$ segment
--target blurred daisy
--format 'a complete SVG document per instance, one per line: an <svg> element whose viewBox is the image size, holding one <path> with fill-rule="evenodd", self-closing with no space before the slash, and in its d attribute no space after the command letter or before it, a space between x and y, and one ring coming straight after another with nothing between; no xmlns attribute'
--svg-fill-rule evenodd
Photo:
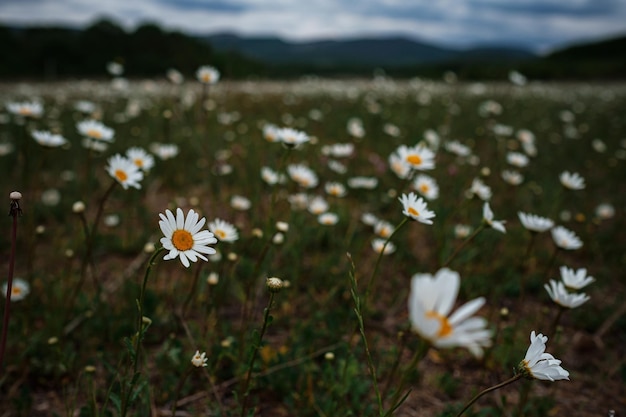
<svg viewBox="0 0 626 417"><path fill-rule="evenodd" d="M58 189L52 188L46 190L42 192L41 196L41 200L44 205L51 207L58 205L61 200L61 194Z"/></svg>
<svg viewBox="0 0 626 417"><path fill-rule="evenodd" d="M150 145L150 149L159 159L164 160L173 158L178 155L179 149L177 145L173 144L166 144L154 143Z"/></svg>
<svg viewBox="0 0 626 417"><path fill-rule="evenodd" d="M337 214L329 212L325 212L327 213L323 213L318 216L318 222L323 225L334 225L338 222L339 218Z"/></svg>
<svg viewBox="0 0 626 417"><path fill-rule="evenodd" d="M463 144L456 140L454 140L445 142L444 146L447 151L461 157L465 157L471 155L471 149L467 146Z"/></svg>
<svg viewBox="0 0 626 417"><path fill-rule="evenodd" d="M143 172L137 167L133 161L119 154L117 154L108 159L108 165L106 169L110 176L114 178L117 182L121 184L124 189L128 189L128 186L140 189L142 184L138 183L143 179Z"/></svg>
<svg viewBox="0 0 626 417"><path fill-rule="evenodd" d="M265 166L261 168L261 179L269 185L274 185L278 183L285 183L285 178L283 174L280 174L269 167Z"/></svg>
<svg viewBox="0 0 626 417"><path fill-rule="evenodd" d="M490 227L502 233L506 233L504 225L505 221L500 221L494 220L494 215L489 205L489 203L485 202L483 208L483 221Z"/></svg>
<svg viewBox="0 0 626 417"><path fill-rule="evenodd" d="M295 193L297 194L292 194L287 197L287 199L290 204L292 209L297 210L303 210L308 208L309 204L309 196L305 193Z"/></svg>
<svg viewBox="0 0 626 417"><path fill-rule="evenodd" d="M402 159L398 154L392 153L389 157L389 164L390 168L400 179L404 179L408 178L411 173L411 166Z"/></svg>
<svg viewBox="0 0 626 417"><path fill-rule="evenodd" d="M467 192L470 199L474 196L478 196L480 200L487 201L492 197L492 192L490 187L485 184L480 178L475 178L472 183L470 188Z"/></svg>
<svg viewBox="0 0 626 417"><path fill-rule="evenodd" d="M327 164L329 168L330 169L334 172L338 173L339 174L345 174L348 170L346 166L340 162L336 160L330 159Z"/></svg>
<svg viewBox="0 0 626 417"><path fill-rule="evenodd" d="M429 210L428 210L426 202L419 196L412 192L408 194L403 194L399 199L403 206L403 214L412 219L425 224L433 224L431 218L435 217L435 213Z"/></svg>
<svg viewBox="0 0 626 417"><path fill-rule="evenodd" d="M559 178L562 185L567 188L573 190L580 190L585 188L585 182L584 178L577 173L572 173L565 171L560 174Z"/></svg>
<svg viewBox="0 0 626 417"><path fill-rule="evenodd" d="M374 238L371 243L372 248L375 252L380 254L382 252L383 255L387 255L396 252L396 246L391 241L387 242L387 239ZM385 247L386 241L387 243Z"/></svg>
<svg viewBox="0 0 626 417"><path fill-rule="evenodd" d="M348 178L347 183L350 188L357 189L373 189L377 187L378 183L378 178L374 177L357 176L357 177Z"/></svg>
<svg viewBox="0 0 626 417"><path fill-rule="evenodd" d="M220 241L227 242L233 242L238 240L239 236L236 227L230 223L217 218L208 224L209 231L213 233L216 238Z"/></svg>
<svg viewBox="0 0 626 417"><path fill-rule="evenodd" d="M602 203L597 206L595 210L595 214L598 218L602 220L606 220L614 217L615 215L615 210L614 206L608 203Z"/></svg>
<svg viewBox="0 0 626 417"><path fill-rule="evenodd" d="M41 103L33 101L34 102L13 102L7 103L7 109L10 113L24 117L28 117L37 118L43 115L43 107Z"/></svg>
<svg viewBox="0 0 626 417"><path fill-rule="evenodd" d="M485 299L481 297L464 304L451 314L459 291L460 283L459 273L443 267L433 276L429 274L416 274L412 277L410 294L408 300L409 317L412 328L422 337L430 342L433 346L441 348L449 348L457 346L464 347L477 357L481 357L483 353L483 348L491 346L491 333L487 328L487 322L484 318L472 317L485 303Z"/></svg>
<svg viewBox="0 0 626 417"><path fill-rule="evenodd" d="M310 137L305 133L301 131L291 128L286 127L278 130L278 139L281 143L287 147L291 148L295 148L305 143L310 141Z"/></svg>
<svg viewBox="0 0 626 417"><path fill-rule="evenodd" d="M569 380L569 372L564 369L560 366L561 361L556 359L550 354L545 352L548 337L540 333L537 336L533 330L530 336L530 345L526 353L524 360L521 361L517 368L519 373L523 374L526 378L552 381L561 380Z"/></svg>
<svg viewBox="0 0 626 417"><path fill-rule="evenodd" d="M87 115L94 113L96 110L96 106L93 102L85 100L78 100L74 105L74 109L78 111Z"/></svg>
<svg viewBox="0 0 626 417"><path fill-rule="evenodd" d="M86 120L78 123L77 125L77 129L81 135L91 139L107 142L113 142L114 130L106 126L100 122L96 120Z"/></svg>
<svg viewBox="0 0 626 417"><path fill-rule="evenodd" d="M557 226L551 229L552 236L555 243L559 248L569 250L575 250L581 248L583 244L576 234L562 226Z"/></svg>
<svg viewBox="0 0 626 417"><path fill-rule="evenodd" d="M426 141L426 142L431 149L436 150L439 148L440 142L440 136L435 130L429 129L425 131L423 136Z"/></svg>
<svg viewBox="0 0 626 417"><path fill-rule="evenodd" d="M396 125L390 123L386 123L383 127L383 132L392 137L399 137L401 132L399 127Z"/></svg>
<svg viewBox="0 0 626 417"><path fill-rule="evenodd" d="M591 276L587 276L587 271L585 268L581 268L575 271L565 266L561 266L560 269L561 278L563 282L566 287L578 290L583 288L588 285L594 282L595 278Z"/></svg>
<svg viewBox="0 0 626 417"><path fill-rule="evenodd" d="M418 170L429 170L435 167L434 159L435 153L427 147L421 145L417 145L412 147L409 147L402 145L397 148L396 152L399 157L413 169Z"/></svg>
<svg viewBox="0 0 626 417"><path fill-rule="evenodd" d="M197 350L195 354L193 356L191 360L192 365L196 367L204 367L208 366L207 363L208 359L206 356L206 352L201 353Z"/></svg>
<svg viewBox="0 0 626 417"><path fill-rule="evenodd" d="M145 172L149 171L154 165L154 157L147 152L143 149L138 147L133 147L128 149L126 153L126 157L132 161L138 168Z"/></svg>
<svg viewBox="0 0 626 417"><path fill-rule="evenodd" d="M554 226L554 223L551 219L532 214L522 212L518 212L518 216L520 221L524 228L532 232L540 233L546 231L550 229Z"/></svg>
<svg viewBox="0 0 626 417"><path fill-rule="evenodd" d="M30 291L30 287L27 281L20 278L14 278L12 282L10 298L11 301L19 301L24 299L28 295ZM8 286L8 282L5 282L2 287L2 293L6 298Z"/></svg>
<svg viewBox="0 0 626 417"><path fill-rule="evenodd" d="M361 221L365 224L372 227L380 220L372 213L366 212L361 215Z"/></svg>
<svg viewBox="0 0 626 417"><path fill-rule="evenodd" d="M527 166L529 162L529 158L524 154L517 152L509 152L506 156L507 161L509 164L519 168L522 168Z"/></svg>
<svg viewBox="0 0 626 417"><path fill-rule="evenodd" d="M325 212L329 209L329 205L323 197L316 196L308 201L308 208L307 208L309 212L315 215L319 215Z"/></svg>
<svg viewBox="0 0 626 417"><path fill-rule="evenodd" d="M305 188L313 188L317 186L318 182L318 178L314 171L307 166L302 164L292 164L287 166L287 171L290 178L301 186Z"/></svg>
<svg viewBox="0 0 626 417"><path fill-rule="evenodd" d="M364 137L365 133L365 129L364 128L361 120L357 118L350 118L347 124L347 130L350 135L357 138L361 138Z"/></svg>
<svg viewBox="0 0 626 417"><path fill-rule="evenodd" d="M35 141L39 144L43 146L50 147L59 147L67 144L67 140L62 136L58 134L53 134L48 131L44 131L34 130L31 134Z"/></svg>
<svg viewBox="0 0 626 417"><path fill-rule="evenodd" d="M160 218L159 225L164 236L160 241L164 248L170 252L162 259L169 260L179 257L182 264L186 267L190 267L190 262L196 262L198 258L207 261L207 258L203 254L211 255L216 253L216 250L208 245L217 243L217 240L211 232L207 230L201 230L207 220L204 217L200 219L198 214L192 209L189 210L186 219L181 208L177 208L176 219L170 209L166 210L165 215L160 213Z"/></svg>
<svg viewBox="0 0 626 417"><path fill-rule="evenodd" d="M342 184L338 182L327 182L324 187L327 194L336 197L344 197L347 193L346 187Z"/></svg>
<svg viewBox="0 0 626 417"><path fill-rule="evenodd" d="M420 174L413 180L412 184L413 188L417 190L423 197L429 200L433 200L438 198L439 192L439 188L435 180L431 177L424 174Z"/></svg>
<svg viewBox="0 0 626 417"><path fill-rule="evenodd" d="M183 83L184 82L184 78L183 74L179 71L173 68L171 68L166 71L166 76L170 82L174 84L179 85Z"/></svg>
<svg viewBox="0 0 626 417"><path fill-rule="evenodd" d="M544 284L544 287L553 301L557 304L566 308L576 308L588 301L590 297L584 293L569 293L565 287L564 283L560 281L550 280L549 284Z"/></svg>
<svg viewBox="0 0 626 417"><path fill-rule="evenodd" d="M374 226L374 232L380 237L386 239L390 237L394 229L394 226L390 223L384 220L379 220Z"/></svg>
<svg viewBox="0 0 626 417"><path fill-rule="evenodd" d="M211 66L206 65L198 68L196 72L196 77L201 83L206 84L216 84L220 77L219 71L215 68Z"/></svg>
<svg viewBox="0 0 626 417"><path fill-rule="evenodd" d="M472 231L472 227L468 225L460 224L456 224L454 228L454 234L457 239L464 239L468 237Z"/></svg>
<svg viewBox="0 0 626 417"><path fill-rule="evenodd" d="M237 195L235 195L231 197L230 203L231 207L237 210L244 211L249 210L251 206L251 203L249 199L243 196Z"/></svg>
<svg viewBox="0 0 626 417"><path fill-rule="evenodd" d="M515 85L519 86L523 86L527 84L527 80L526 76L525 76L519 72L514 70L511 70L508 75L509 81Z"/></svg>
<svg viewBox="0 0 626 417"><path fill-rule="evenodd" d="M275 125L271 124L267 124L263 127L262 131L263 137L269 142L278 142L279 140L279 131L280 129Z"/></svg>
<svg viewBox="0 0 626 417"><path fill-rule="evenodd" d="M332 145L327 148L327 155L337 158L343 158L348 157L352 155L354 151L354 144L350 143L337 143Z"/></svg>
<svg viewBox="0 0 626 417"><path fill-rule="evenodd" d="M84 148L92 150L98 152L102 153L108 149L108 145L107 142L96 140L87 137L82 139L81 143Z"/></svg>
<svg viewBox="0 0 626 417"><path fill-rule="evenodd" d="M508 170L503 170L501 174L503 180L509 184L512 185L519 185L523 182L524 178L522 174L521 175L518 171Z"/></svg>
<svg viewBox="0 0 626 417"><path fill-rule="evenodd" d="M107 63L106 67L107 71L110 74L114 76L119 76L123 74L124 69L123 65L117 62L112 61Z"/></svg>

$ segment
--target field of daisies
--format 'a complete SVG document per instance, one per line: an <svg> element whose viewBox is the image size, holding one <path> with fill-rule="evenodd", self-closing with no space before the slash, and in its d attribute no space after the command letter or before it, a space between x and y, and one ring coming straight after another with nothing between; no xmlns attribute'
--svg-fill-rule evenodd
<svg viewBox="0 0 626 417"><path fill-rule="evenodd" d="M6 213L0 238L2 276L0 362L0 416L544 416L548 415L619 416L626 410L625 208L626 204L626 84L549 84L534 82L464 83L447 73L443 81L395 80L379 76L370 80L326 80L312 77L290 82L227 81L212 67L201 68L194 78L172 70L162 80L130 81L121 77L123 69L111 66L112 80L0 85L0 177Z"/></svg>

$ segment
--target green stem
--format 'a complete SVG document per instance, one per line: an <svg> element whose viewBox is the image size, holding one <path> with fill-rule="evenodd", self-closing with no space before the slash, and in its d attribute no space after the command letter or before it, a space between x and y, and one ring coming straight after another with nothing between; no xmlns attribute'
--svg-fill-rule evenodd
<svg viewBox="0 0 626 417"><path fill-rule="evenodd" d="M186 371L184 375L182 376L177 385L175 393L175 396L173 400L171 411L171 415L172 417L176 416L177 402L180 396L180 393L185 382L193 370L193 366L189 366Z"/></svg>
<svg viewBox="0 0 626 417"><path fill-rule="evenodd" d="M400 396L406 384L408 376L417 366L420 360L424 358L430 347L430 344L424 340L422 340L419 347L416 351L410 363L404 370L401 376L400 381L398 388L393 397L391 403L391 407L384 416L385 417L391 416L392 414L404 401L407 398L410 391L405 394L401 399Z"/></svg>
<svg viewBox="0 0 626 417"><path fill-rule="evenodd" d="M483 222L473 233L458 246L452 254L441 267L442 268L447 267L458 254L461 250L463 248L479 234L486 226L487 225Z"/></svg>
<svg viewBox="0 0 626 417"><path fill-rule="evenodd" d="M522 378L523 374L520 373L505 381L482 391L469 401L461 411L456 415L459 417L473 405L479 398L488 393L496 390L512 383Z"/></svg>

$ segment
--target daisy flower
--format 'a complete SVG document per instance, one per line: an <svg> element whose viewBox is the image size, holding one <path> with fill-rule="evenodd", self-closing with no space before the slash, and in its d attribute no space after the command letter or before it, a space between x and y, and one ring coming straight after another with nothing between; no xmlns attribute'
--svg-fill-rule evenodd
<svg viewBox="0 0 626 417"><path fill-rule="evenodd" d="M124 69L123 65L117 62L112 61L107 63L106 68L109 73L110 74L114 76L119 76L123 74Z"/></svg>
<svg viewBox="0 0 626 417"><path fill-rule="evenodd" d="M74 109L78 111L87 115L89 114L93 114L96 110L96 106L93 102L85 100L78 100L74 105Z"/></svg>
<svg viewBox="0 0 626 417"><path fill-rule="evenodd" d="M329 204L327 203L325 199L319 196L316 196L308 201L308 208L307 208L309 212L315 215L319 215L326 212L329 208Z"/></svg>
<svg viewBox="0 0 626 417"><path fill-rule="evenodd" d="M471 149L467 146L463 144L456 140L448 141L444 144L445 149L449 152L461 157L465 157L471 155Z"/></svg>
<svg viewBox="0 0 626 417"><path fill-rule="evenodd" d="M399 199L403 206L403 214L412 219L427 224L433 224L431 218L435 217L435 213L429 210L428 210L426 202L419 196L412 192L408 194L403 194Z"/></svg>
<svg viewBox="0 0 626 417"><path fill-rule="evenodd" d="M30 291L30 287L27 281L20 278L14 278L12 282L10 298L11 301L19 301L24 299L28 295ZM8 282L5 282L2 287L2 294L6 297L7 294Z"/></svg>
<svg viewBox="0 0 626 417"><path fill-rule="evenodd" d="M207 365L208 358L206 356L206 352L201 353L197 350L195 354L193 356L191 360L191 363L196 367L206 367Z"/></svg>
<svg viewBox="0 0 626 417"><path fill-rule="evenodd" d="M594 212L597 217L602 220L606 220L614 217L615 215L615 209L613 205L609 203L601 203L596 207Z"/></svg>
<svg viewBox="0 0 626 417"><path fill-rule="evenodd" d="M337 214L329 212L325 212L327 213L323 213L318 216L318 222L323 225L334 225L339 221L339 217Z"/></svg>
<svg viewBox="0 0 626 417"><path fill-rule="evenodd" d="M332 159L328 160L327 166L333 171L339 174L345 174L348 170L348 168L342 163L336 160Z"/></svg>
<svg viewBox="0 0 626 417"><path fill-rule="evenodd" d="M492 196L492 192L490 187L485 184L480 178L475 178L472 182L470 189L467 192L470 199L474 196L478 196L481 200L486 201L490 200Z"/></svg>
<svg viewBox="0 0 626 417"><path fill-rule="evenodd" d="M158 157L162 160L172 159L179 154L179 147L175 144L166 144L154 143L150 145L150 150Z"/></svg>
<svg viewBox="0 0 626 417"><path fill-rule="evenodd" d="M551 219L532 214L528 214L523 212L518 212L518 216L521 223L523 227L532 232L538 233L546 231L550 229L554 226L554 222Z"/></svg>
<svg viewBox="0 0 626 417"><path fill-rule="evenodd" d="M559 178L562 185L567 188L573 190L580 190L585 188L585 182L584 178L577 173L572 173L565 171L560 174Z"/></svg>
<svg viewBox="0 0 626 417"><path fill-rule="evenodd" d="M521 175L518 171L510 170L503 170L501 174L503 180L509 184L512 185L519 185L523 182L524 178L522 174Z"/></svg>
<svg viewBox="0 0 626 417"><path fill-rule="evenodd" d="M291 128L286 127L278 130L278 138L281 143L287 147L292 148L298 147L302 144L310 141L310 137L305 133L301 131Z"/></svg>
<svg viewBox="0 0 626 417"><path fill-rule="evenodd" d="M166 76L170 82L174 84L179 85L183 83L184 82L184 78L183 74L179 71L173 68L171 68L166 71Z"/></svg>
<svg viewBox="0 0 626 417"><path fill-rule="evenodd" d="M261 168L261 179L269 185L274 185L278 183L284 183L285 179L284 175L277 172L269 167L265 166Z"/></svg>
<svg viewBox="0 0 626 417"><path fill-rule="evenodd" d="M196 77L201 83L206 84L216 84L220 77L219 71L215 68L211 66L206 65L198 68L196 72Z"/></svg>
<svg viewBox="0 0 626 417"><path fill-rule="evenodd" d="M524 154L517 152L509 152L506 156L507 161L509 164L519 168L522 168L527 166L529 162L529 158Z"/></svg>
<svg viewBox="0 0 626 417"><path fill-rule="evenodd" d="M581 248L583 244L576 234L562 226L557 226L551 229L552 236L555 243L559 248L569 250L575 250Z"/></svg>
<svg viewBox="0 0 626 417"><path fill-rule="evenodd" d="M352 177L347 180L347 183L350 188L357 189L373 189L377 187L378 183L378 178L374 177L356 176L358 177Z"/></svg>
<svg viewBox="0 0 626 417"><path fill-rule="evenodd" d="M297 183L302 187L307 188L313 188L317 186L318 182L318 178L314 171L307 166L302 164L292 164L287 166L287 172L291 179Z"/></svg>
<svg viewBox="0 0 626 417"><path fill-rule="evenodd" d="M544 284L544 287L553 301L557 304L566 308L576 308L588 301L590 298L586 293L569 293L565 287L564 283L560 281L550 280L549 284Z"/></svg>
<svg viewBox="0 0 626 417"><path fill-rule="evenodd" d="M439 192L439 188L435 180L431 177L424 174L419 174L413 181L412 186L425 198L429 200L433 200L438 198Z"/></svg>
<svg viewBox="0 0 626 417"><path fill-rule="evenodd" d="M271 124L267 124L263 127L262 131L263 137L269 142L276 142L280 141L279 137L279 133L280 129L275 125Z"/></svg>
<svg viewBox="0 0 626 417"><path fill-rule="evenodd" d="M297 194L292 194L287 197L287 199L290 204L292 209L297 210L303 210L308 208L310 197L305 193L295 193Z"/></svg>
<svg viewBox="0 0 626 417"><path fill-rule="evenodd" d="M504 225L505 221L500 221L494 220L494 215L488 203L485 201L483 208L483 221L490 227L502 233L506 233Z"/></svg>
<svg viewBox="0 0 626 417"><path fill-rule="evenodd" d="M41 103L33 101L34 102L15 102L7 103L7 109L10 113L21 116L26 117L31 117L36 118L40 117L43 113L43 107Z"/></svg>
<svg viewBox="0 0 626 417"><path fill-rule="evenodd" d="M337 143L332 145L327 148L328 155L337 158L343 158L348 157L352 155L354 151L354 144L350 143Z"/></svg>
<svg viewBox="0 0 626 417"><path fill-rule="evenodd" d="M31 134L36 142L43 146L50 147L59 147L64 145L68 142L63 136L57 134L53 134L48 131L44 131L35 130Z"/></svg>
<svg viewBox="0 0 626 417"><path fill-rule="evenodd" d="M371 243L372 248L375 252L380 254L382 252L383 255L387 255L395 252L396 248L396 246L390 240L388 243L386 239L374 238ZM387 242L387 244L385 247L385 242Z"/></svg>
<svg viewBox="0 0 626 417"><path fill-rule="evenodd" d="M199 215L192 209L189 210L186 219L182 210L178 208L176 214L176 219L170 209L166 210L165 215L160 213L160 218L159 225L164 235L160 240L163 247L170 252L164 256L163 260L170 260L180 256L181 263L186 267L190 267L190 262L196 262L198 258L206 261L208 260L203 254L211 255L216 253L216 250L208 245L217 243L217 240L211 232L207 230L201 230L207 220L204 217L199 220Z"/></svg>
<svg viewBox="0 0 626 417"><path fill-rule="evenodd" d="M143 173L131 160L119 154L117 154L108 159L108 165L106 169L110 176L120 183L124 189L128 189L128 186L140 189L142 184L138 183L143 179Z"/></svg>
<svg viewBox="0 0 626 417"><path fill-rule="evenodd" d="M435 153L427 147L421 145L417 145L412 147L408 147L402 144L396 151L399 157L413 169L418 170L429 170L435 167L434 161Z"/></svg>
<svg viewBox="0 0 626 417"><path fill-rule="evenodd" d="M408 178L411 172L411 166L407 163L399 156L393 153L389 157L388 161L390 169L401 179L405 179Z"/></svg>
<svg viewBox="0 0 626 417"><path fill-rule="evenodd" d="M325 185L325 190L327 194L336 197L344 197L347 193L346 187L342 184L337 182L327 182Z"/></svg>
<svg viewBox="0 0 626 417"><path fill-rule="evenodd" d="M386 239L390 237L394 229L394 226L390 223L384 220L379 220L374 226L374 232L380 237Z"/></svg>
<svg viewBox="0 0 626 417"><path fill-rule="evenodd" d="M77 129L80 134L90 139L107 142L113 142L114 130L106 126L100 122L96 120L85 120L77 123Z"/></svg>
<svg viewBox="0 0 626 417"><path fill-rule="evenodd" d="M239 236L237 230L233 224L217 218L208 224L209 231L213 233L216 238L220 241L227 242L233 242L238 240Z"/></svg>
<svg viewBox="0 0 626 417"><path fill-rule="evenodd" d="M464 239L468 237L472 231L472 227L468 225L462 224L456 224L454 228L454 234L457 239Z"/></svg>
<svg viewBox="0 0 626 417"><path fill-rule="evenodd" d="M491 333L487 328L487 322L484 318L472 317L485 303L485 299L481 297L464 304L451 314L457 297L460 285L460 277L458 273L446 268L442 268L433 276L429 274L416 274L412 277L410 294L408 300L409 318L413 329L422 337L427 340L435 347L448 348L459 346L467 348L475 357L481 357L483 353L483 348L491 346Z"/></svg>
<svg viewBox="0 0 626 417"><path fill-rule="evenodd" d="M366 212L362 214L360 218L363 223L369 226L374 226L379 220L374 214L369 212Z"/></svg>
<svg viewBox="0 0 626 417"><path fill-rule="evenodd" d="M127 158L131 160L138 168L145 172L149 171L154 165L154 157L147 152L143 149L138 147L133 147L128 149L126 153Z"/></svg>
<svg viewBox="0 0 626 417"><path fill-rule="evenodd" d="M251 206L251 203L249 199L243 196L237 195L233 195L231 198L230 203L231 207L237 210L244 211L249 210Z"/></svg>
<svg viewBox="0 0 626 417"><path fill-rule="evenodd" d="M540 333L537 336L533 330L530 336L530 345L526 353L525 357L518 366L518 371L529 379L535 379L552 381L561 380L569 380L569 372L560 366L561 361L555 358L550 354L545 352L548 337Z"/></svg>
<svg viewBox="0 0 626 417"><path fill-rule="evenodd" d="M561 266L560 269L561 278L565 286L576 290L581 289L595 281L595 278L591 276L587 276L587 271L584 267L577 270L571 269L565 266Z"/></svg>

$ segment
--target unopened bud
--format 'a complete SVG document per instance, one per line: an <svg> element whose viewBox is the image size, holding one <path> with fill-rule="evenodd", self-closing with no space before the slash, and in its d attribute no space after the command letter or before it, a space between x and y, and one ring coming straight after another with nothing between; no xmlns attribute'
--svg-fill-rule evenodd
<svg viewBox="0 0 626 417"><path fill-rule="evenodd" d="M81 201L76 201L72 206L72 210L73 212L78 214L84 212L86 207L85 208L85 204Z"/></svg>
<svg viewBox="0 0 626 417"><path fill-rule="evenodd" d="M275 293L280 291L283 287L283 281L279 278L275 277L271 277L266 279L266 285L270 291Z"/></svg>

